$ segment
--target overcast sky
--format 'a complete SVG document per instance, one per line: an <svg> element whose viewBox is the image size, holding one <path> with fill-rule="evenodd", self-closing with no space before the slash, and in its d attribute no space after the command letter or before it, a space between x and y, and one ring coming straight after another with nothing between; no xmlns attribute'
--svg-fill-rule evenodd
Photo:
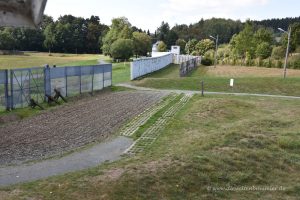
<svg viewBox="0 0 300 200"><path fill-rule="evenodd" d="M96 15L100 17L101 22L110 25L112 17L113 18L124 16L128 18L132 25L134 25L145 30L150 29L151 33L164 21L169 23L172 28L176 23L180 24L185 23L185 24L196 23L202 18L206 19L214 17L218 17L244 20L249 18L254 19L284 18L285 17L296 17L300 16L300 0L104 0L48 0L45 13L52 16L56 19L62 15L69 14L86 18L90 17L92 15Z"/></svg>

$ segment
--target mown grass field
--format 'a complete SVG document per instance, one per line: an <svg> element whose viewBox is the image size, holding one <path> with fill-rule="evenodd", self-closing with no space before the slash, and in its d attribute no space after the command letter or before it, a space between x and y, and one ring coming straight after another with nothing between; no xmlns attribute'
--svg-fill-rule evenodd
<svg viewBox="0 0 300 200"><path fill-rule="evenodd" d="M84 199L88 200L97 199L181 199L293 199L297 200L300 195L300 118L300 101L268 98L220 96L216 97L209 96L203 97L195 96L162 132L157 141L144 152L134 157L127 157L113 163L107 163L99 167L48 179L1 189L0 198L4 200L11 199ZM216 190L221 188L254 187L258 188L269 187L282 187L281 191L228 191Z"/></svg>
<svg viewBox="0 0 300 200"><path fill-rule="evenodd" d="M282 76L283 70L274 68L246 67L230 66L206 67L200 66L187 77L181 78L179 76L179 65L170 65L169 67L147 76L143 79L134 82L134 84L138 86L149 87L164 89L172 89L195 90L201 90L201 81L204 81L206 91L225 92L257 93L266 94L287 95L300 96L300 70L296 70L288 69L288 78L283 80ZM232 89L229 84L231 77L235 79L235 84Z"/></svg>
<svg viewBox="0 0 300 200"><path fill-rule="evenodd" d="M26 53L22 56L10 55L0 55L0 69L26 68L35 67L41 67L47 64L51 66L55 65L60 66L76 66L95 65L99 64L99 60L109 63L111 63L111 59L108 56L92 54L72 54L52 53L50 57L48 53ZM113 63L113 83L115 84L123 82L128 82L130 79L130 62L123 63Z"/></svg>
<svg viewBox="0 0 300 200"><path fill-rule="evenodd" d="M113 82L114 85L120 83L125 82L129 82L130 80L130 62L126 62L124 63L113 63L113 72L112 76Z"/></svg>
<svg viewBox="0 0 300 200"><path fill-rule="evenodd" d="M50 57L48 53L25 53L25 55L19 55L21 56L13 55L0 55L0 69L22 68L37 67L46 66L44 65L49 64L51 66L55 65L60 66L66 66L71 65L69 66L82 65L93 65L98 64L98 60L101 59L105 60L108 58L104 56L103 56L88 54L70 54L52 53Z"/></svg>
<svg viewBox="0 0 300 200"><path fill-rule="evenodd" d="M190 101L163 130L155 143L143 152L133 157L124 157L118 161L87 170L4 188L0 188L0 200L37 199L49 200L64 199L68 200L79 199L93 200L128 199L179 199L254 199L298 199L300 195L300 101L295 100L260 97L208 96L203 97L196 95ZM170 89L200 90L201 79L205 81L206 91L245 92L275 94L300 95L300 80L299 71L289 69L289 79L283 80L280 76L282 70L275 69L220 66L215 69L211 67L200 67L186 78L179 78L178 64L169 67L132 83L140 86ZM129 82L129 63L118 63L113 65L113 83ZM145 128L149 127L161 113L159 113L151 118L137 133L134 137L139 137ZM229 78L236 78L236 85L234 89L229 88ZM243 187L251 189L247 190L238 190ZM267 191L263 188L272 188ZM112 89L118 91L117 87Z"/></svg>

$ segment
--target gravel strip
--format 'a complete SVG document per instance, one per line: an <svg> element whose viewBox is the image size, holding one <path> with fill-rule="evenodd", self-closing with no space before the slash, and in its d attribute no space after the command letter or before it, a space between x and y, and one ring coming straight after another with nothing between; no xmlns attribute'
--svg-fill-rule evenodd
<svg viewBox="0 0 300 200"><path fill-rule="evenodd" d="M39 115L17 122L6 124L0 127L0 165L20 164L24 162L37 160L59 155L94 142L100 142L117 131L126 121L139 114L156 103L169 93L162 92L127 91L114 93L111 92L99 94L95 96L82 99L78 101L67 104L45 112Z"/></svg>

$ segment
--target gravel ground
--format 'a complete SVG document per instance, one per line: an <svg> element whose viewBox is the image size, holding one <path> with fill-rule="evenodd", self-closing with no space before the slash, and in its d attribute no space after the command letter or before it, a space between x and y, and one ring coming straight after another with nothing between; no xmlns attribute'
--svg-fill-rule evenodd
<svg viewBox="0 0 300 200"><path fill-rule="evenodd" d="M82 99L56 108L52 110L46 111L39 115L13 123L6 124L0 127L0 165L20 164L24 162L37 160L59 155L94 142L102 141L114 133L128 120L158 102L167 93L158 92L130 91L113 93L111 92L102 93L95 96Z"/></svg>

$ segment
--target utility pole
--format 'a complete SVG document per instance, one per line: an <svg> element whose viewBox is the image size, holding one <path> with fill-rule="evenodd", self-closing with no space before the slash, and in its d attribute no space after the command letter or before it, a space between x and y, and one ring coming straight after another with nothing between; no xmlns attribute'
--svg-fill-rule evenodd
<svg viewBox="0 0 300 200"><path fill-rule="evenodd" d="M288 61L289 51L290 42L291 34L291 27L289 27L288 31L283 30L282 28L278 28L279 31L280 29L280 31L288 34L288 42L286 52L284 67L284 70L283 77L286 78L287 70Z"/></svg>
<svg viewBox="0 0 300 200"><path fill-rule="evenodd" d="M217 56L218 46L219 36L218 35L215 37L214 37L210 35L210 38L214 39L216 44L215 53L214 58L215 56L214 61L214 66L216 69L217 61Z"/></svg>

